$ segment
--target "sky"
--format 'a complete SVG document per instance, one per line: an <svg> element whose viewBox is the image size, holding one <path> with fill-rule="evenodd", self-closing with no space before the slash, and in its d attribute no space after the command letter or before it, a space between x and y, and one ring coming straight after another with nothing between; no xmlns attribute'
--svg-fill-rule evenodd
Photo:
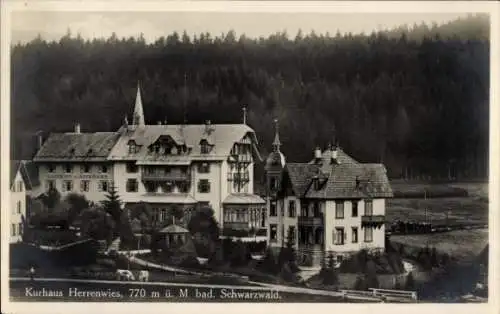
<svg viewBox="0 0 500 314"><path fill-rule="evenodd" d="M39 34L46 40L57 40L66 34L68 28L73 36L79 33L83 38L108 37L114 32L120 37L137 37L141 32L148 43L161 36L166 36L175 31L182 33L185 29L190 36L204 32L209 32L214 37L233 29L238 36L244 33L248 37L266 37L270 34L286 31L292 39L300 28L305 34L313 30L319 35L328 32L333 35L337 32L368 33L383 29L391 28L406 24L411 25L423 22L430 24L434 22L440 24L467 15L462 13L370 13L366 14L356 13L287 13L204 12L105 12L22 11L12 13L11 20L12 43L27 42L34 38Z"/></svg>

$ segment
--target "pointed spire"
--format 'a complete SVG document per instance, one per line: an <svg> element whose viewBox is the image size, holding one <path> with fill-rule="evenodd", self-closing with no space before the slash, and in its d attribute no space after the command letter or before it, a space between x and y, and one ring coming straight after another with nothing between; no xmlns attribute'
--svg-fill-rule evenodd
<svg viewBox="0 0 500 314"><path fill-rule="evenodd" d="M140 86L140 82L138 82L137 87L137 91L133 116L133 120L132 124L138 126L144 126L145 124L144 118L144 114L142 102Z"/></svg>
<svg viewBox="0 0 500 314"><path fill-rule="evenodd" d="M280 149L281 143L279 137L279 124L277 119L274 120L275 124L275 136L272 146L273 144L273 150L275 151L279 151Z"/></svg>

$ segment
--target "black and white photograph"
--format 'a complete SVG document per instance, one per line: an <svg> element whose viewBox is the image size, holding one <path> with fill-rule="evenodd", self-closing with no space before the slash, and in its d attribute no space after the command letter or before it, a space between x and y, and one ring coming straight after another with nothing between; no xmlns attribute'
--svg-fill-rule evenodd
<svg viewBox="0 0 500 314"><path fill-rule="evenodd" d="M451 2L433 7L432 2L413 4L415 11L399 3L332 3L279 2L269 5L259 2L136 2L120 5L114 1L63 3L5 1L2 5L2 296L13 314L17 304L31 304L29 313L37 313L37 305L68 302L91 303L223 303L308 303L434 304L483 303L482 313L491 310L498 284L492 277L498 217L497 189L498 155L498 94L492 89L498 79L498 2L481 2L472 6Z"/></svg>

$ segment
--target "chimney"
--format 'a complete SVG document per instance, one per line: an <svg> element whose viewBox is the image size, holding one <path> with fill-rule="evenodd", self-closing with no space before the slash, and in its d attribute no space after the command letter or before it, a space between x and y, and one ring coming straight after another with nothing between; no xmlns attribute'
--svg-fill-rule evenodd
<svg viewBox="0 0 500 314"><path fill-rule="evenodd" d="M331 159L332 163L339 163L338 160L338 145L336 145L331 147Z"/></svg>
<svg viewBox="0 0 500 314"><path fill-rule="evenodd" d="M210 120L206 120L205 125L205 133L209 135L211 132L211 122Z"/></svg>
<svg viewBox="0 0 500 314"><path fill-rule="evenodd" d="M318 145L315 149L314 154L314 158L317 160L321 159L322 155L321 149Z"/></svg>
<svg viewBox="0 0 500 314"><path fill-rule="evenodd" d="M78 123L76 123L74 129L74 133L78 134L82 133L81 132L80 124Z"/></svg>
<svg viewBox="0 0 500 314"><path fill-rule="evenodd" d="M43 144L43 138L41 132L38 132L37 139L38 140L37 147L38 145L37 150L40 150Z"/></svg>

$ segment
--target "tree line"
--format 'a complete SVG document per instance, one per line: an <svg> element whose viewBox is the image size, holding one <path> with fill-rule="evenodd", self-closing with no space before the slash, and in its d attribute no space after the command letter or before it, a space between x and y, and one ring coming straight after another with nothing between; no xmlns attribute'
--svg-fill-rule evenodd
<svg viewBox="0 0 500 314"><path fill-rule="evenodd" d="M489 22L487 16L474 15L441 25L416 25L365 34L304 34L300 31L293 37L282 31L265 38L251 38L231 32L215 37L208 33L191 36L175 32L148 44L144 38L118 38L114 33L110 38L86 40L69 33L58 41L49 42L39 37L27 43L17 44L11 47L12 159L30 159L36 146L35 133L41 130L45 137L51 132L71 130L75 121L81 123L83 131L115 131L123 122L125 115L131 115L138 79L141 83L146 120L150 124L165 120L169 123L203 123L206 119L216 123L240 123L242 119L242 106L248 107L248 123L256 131L262 156L270 152L274 134L273 119L279 118L282 147L288 161L303 162L311 159L314 147L338 141L341 147L358 160L366 162L384 162L392 178L483 178L487 176L489 129ZM262 174L260 166L255 174Z"/></svg>

